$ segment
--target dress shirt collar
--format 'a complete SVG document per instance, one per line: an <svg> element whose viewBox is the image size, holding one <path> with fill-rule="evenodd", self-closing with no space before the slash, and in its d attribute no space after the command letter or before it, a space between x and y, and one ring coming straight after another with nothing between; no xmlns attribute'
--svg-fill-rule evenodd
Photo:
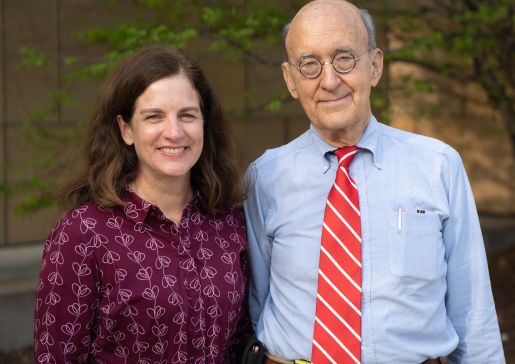
<svg viewBox="0 0 515 364"><path fill-rule="evenodd" d="M382 145L380 137L380 124L373 115L371 118L362 136L357 144L357 146L361 149L367 150L372 153L373 162L376 168L382 169Z"/></svg>
<svg viewBox="0 0 515 364"><path fill-rule="evenodd" d="M321 136L316 128L311 123L310 127L309 132L313 141L317 148L320 153L321 157L323 157L328 153L333 151L337 148L327 143Z"/></svg>
<svg viewBox="0 0 515 364"><path fill-rule="evenodd" d="M382 151L379 135L380 135L379 124L375 117L372 116L362 136L357 144L357 146L361 149L367 150L373 154L373 162L377 169L382 169L381 161ZM312 140L320 154L321 158L323 158L325 162L323 165L322 173L326 173L329 168L329 154L337 148L327 143L320 135L316 129L311 123L309 131Z"/></svg>

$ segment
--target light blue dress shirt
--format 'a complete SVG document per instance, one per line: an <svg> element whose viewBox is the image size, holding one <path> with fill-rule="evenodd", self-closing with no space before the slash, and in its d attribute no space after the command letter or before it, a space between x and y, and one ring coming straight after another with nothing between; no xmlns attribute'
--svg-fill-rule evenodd
<svg viewBox="0 0 515 364"><path fill-rule="evenodd" d="M351 164L350 173L358 186L362 231L362 363L401 363L412 364L422 362L428 358L448 357L450 363L496 364L505 362L491 289L483 241L473 196L461 159L454 149L439 141L386 126L372 117L358 145L360 149ZM244 204L247 222L251 261L250 313L257 336L271 353L289 359L310 359L314 324L321 230L326 199L335 178L337 162L331 151L336 149L324 142L312 126L308 131L287 145L268 151L251 165L247 174L251 189Z"/></svg>

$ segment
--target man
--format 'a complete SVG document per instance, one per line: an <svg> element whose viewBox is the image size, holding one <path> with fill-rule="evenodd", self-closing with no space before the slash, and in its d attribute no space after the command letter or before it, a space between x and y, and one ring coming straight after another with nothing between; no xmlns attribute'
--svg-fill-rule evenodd
<svg viewBox="0 0 515 364"><path fill-rule="evenodd" d="M373 363L504 363L504 359L479 223L473 197L460 157L454 149L437 140L398 130L379 123L371 114L370 91L380 81L383 65L383 52L376 47L373 24L368 13L342 0L316 0L305 5L286 28L285 43L287 59L281 67L289 92L300 101L312 125L309 130L288 145L268 151L249 167L250 192L245 203L251 259L250 311L256 334L267 351L266 363Z"/></svg>

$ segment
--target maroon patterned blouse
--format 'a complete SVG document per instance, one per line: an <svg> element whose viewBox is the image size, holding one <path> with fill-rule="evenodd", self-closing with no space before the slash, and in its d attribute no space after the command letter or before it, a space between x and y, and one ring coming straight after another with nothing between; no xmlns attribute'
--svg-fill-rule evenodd
<svg viewBox="0 0 515 364"><path fill-rule="evenodd" d="M246 293L247 271L247 245L243 212L241 208L235 208L225 215L216 217L206 214L201 208L201 199L198 195L185 209L179 226L167 219L157 207L139 198L135 193L128 191L125 196L126 206L109 209L100 207L92 202L69 212L54 228L45 244L37 291L35 319L35 363L136 363L140 364L189 363L228 363L235 337L239 335L241 321L248 318L243 306Z"/></svg>

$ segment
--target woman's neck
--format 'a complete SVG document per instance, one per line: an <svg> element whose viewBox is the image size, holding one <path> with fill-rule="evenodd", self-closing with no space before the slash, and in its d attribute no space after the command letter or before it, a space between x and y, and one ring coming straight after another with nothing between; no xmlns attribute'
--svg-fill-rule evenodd
<svg viewBox="0 0 515 364"><path fill-rule="evenodd" d="M143 199L157 206L167 218L178 224L180 223L182 217L182 213L185 207L193 198L193 191L188 177L186 178L176 179L172 181L165 179L156 183L147 180L143 178L137 178L130 186L135 193Z"/></svg>

